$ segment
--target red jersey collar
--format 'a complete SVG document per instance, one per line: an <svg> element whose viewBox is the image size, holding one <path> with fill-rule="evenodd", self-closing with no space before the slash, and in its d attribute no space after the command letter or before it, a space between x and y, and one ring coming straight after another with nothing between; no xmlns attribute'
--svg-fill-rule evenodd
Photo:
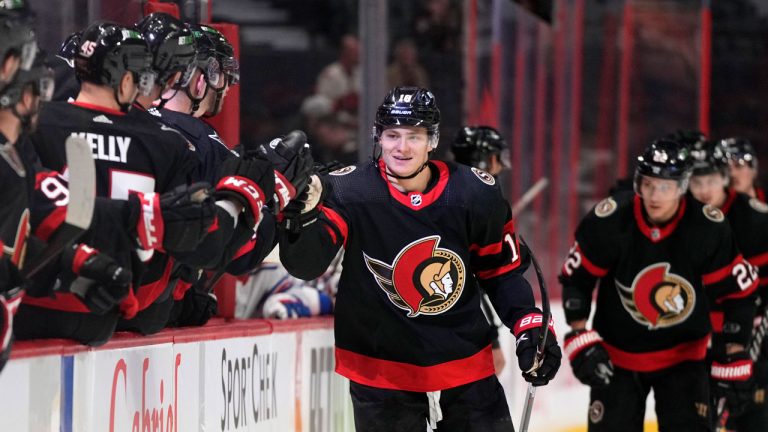
<svg viewBox="0 0 768 432"><path fill-rule="evenodd" d="M443 192L447 184L449 176L448 166L443 162L436 160L432 160L428 162L434 165L438 169L439 177L436 185L428 193L414 192L409 192L406 194L396 189L388 179L385 170L385 165L382 159L378 162L380 174L386 183L391 196L406 207L417 211L427 207L435 201Z"/></svg>
<svg viewBox="0 0 768 432"><path fill-rule="evenodd" d="M724 203L720 209L724 214L728 213L737 195L737 193L734 189L730 188L728 189L727 190L727 194L726 199Z"/></svg>
<svg viewBox="0 0 768 432"><path fill-rule="evenodd" d="M72 101L71 104L90 110L103 112L111 115L115 115L122 116L126 114L123 112L109 108L98 105L88 103L79 101Z"/></svg>
<svg viewBox="0 0 768 432"><path fill-rule="evenodd" d="M654 243L656 243L663 240L673 233L685 212L686 206L686 200L682 197L676 214L669 223L662 227L651 226L647 223L643 214L643 207L641 198L637 195L635 195L633 209L636 222L639 230Z"/></svg>

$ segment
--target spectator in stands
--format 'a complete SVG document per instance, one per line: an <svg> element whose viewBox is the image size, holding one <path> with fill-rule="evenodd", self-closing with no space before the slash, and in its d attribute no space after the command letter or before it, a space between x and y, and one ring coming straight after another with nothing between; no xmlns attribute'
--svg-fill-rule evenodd
<svg viewBox="0 0 768 432"><path fill-rule="evenodd" d="M357 162L357 151L354 144L355 129L340 121L338 114L334 112L331 99L323 95L316 94L306 98L302 105L301 112L304 118L306 130L309 136L309 141L312 145L313 158L320 163L325 163L336 160L346 164L351 164Z"/></svg>
<svg viewBox="0 0 768 432"><path fill-rule="evenodd" d="M429 87L429 81L427 73L418 60L418 52L416 46L412 40L408 39L403 39L396 44L392 63L387 68L388 87L405 86Z"/></svg>
<svg viewBox="0 0 768 432"><path fill-rule="evenodd" d="M461 39L461 17L459 4L454 0L422 0L423 10L417 15L414 26L415 39L418 45L439 53L447 53L459 51Z"/></svg>

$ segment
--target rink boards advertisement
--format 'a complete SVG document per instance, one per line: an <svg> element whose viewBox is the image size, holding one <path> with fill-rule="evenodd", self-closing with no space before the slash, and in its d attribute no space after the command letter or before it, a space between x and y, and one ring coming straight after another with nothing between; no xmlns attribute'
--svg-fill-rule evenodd
<svg viewBox="0 0 768 432"><path fill-rule="evenodd" d="M21 343L0 377L0 431L97 431L120 432L256 431L341 432L354 430L348 382L334 372L333 322L330 317L288 322L247 321L209 325L200 329L175 330L148 337L122 336L104 346L94 349L70 344L57 348L54 341L43 348ZM586 430L588 390L573 377L565 358L555 381L537 391L529 431L576 432ZM514 424L519 425L526 385L520 376L514 351L514 338L507 332L501 332L500 341L506 355L506 366L499 378L506 392ZM561 338L566 329L563 323L556 323L557 336ZM563 316L559 305L553 305L553 316ZM646 416L652 421L653 411L650 402Z"/></svg>

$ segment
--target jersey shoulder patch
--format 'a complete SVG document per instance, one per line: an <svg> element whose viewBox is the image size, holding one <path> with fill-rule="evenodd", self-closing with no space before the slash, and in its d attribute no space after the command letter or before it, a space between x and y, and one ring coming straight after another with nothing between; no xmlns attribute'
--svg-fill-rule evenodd
<svg viewBox="0 0 768 432"><path fill-rule="evenodd" d="M756 198L751 198L749 201L750 206L755 210L762 213L768 213L768 204L765 203L761 201Z"/></svg>
<svg viewBox="0 0 768 432"><path fill-rule="evenodd" d="M479 179L484 183L488 185L493 186L496 182L494 177L488 173L480 169L473 167L470 168L475 175Z"/></svg>
<svg viewBox="0 0 768 432"><path fill-rule="evenodd" d="M333 171L329 173L329 175L336 176L341 176L346 175L354 171L357 167L355 165L351 165Z"/></svg>
<svg viewBox="0 0 768 432"><path fill-rule="evenodd" d="M724 221L725 217L721 210L713 206L709 205L705 205L701 208L703 213L706 218L714 222L718 222L719 223Z"/></svg>
<svg viewBox="0 0 768 432"><path fill-rule="evenodd" d="M594 211L596 216L602 218L608 217L615 212L618 207L617 203L612 197L608 197L599 202L595 207Z"/></svg>

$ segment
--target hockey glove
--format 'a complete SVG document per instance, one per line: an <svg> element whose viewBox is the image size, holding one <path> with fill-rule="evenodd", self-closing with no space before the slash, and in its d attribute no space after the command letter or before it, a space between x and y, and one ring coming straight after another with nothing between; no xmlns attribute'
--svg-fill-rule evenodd
<svg viewBox="0 0 768 432"><path fill-rule="evenodd" d="M607 352L601 343L602 341L598 333L592 330L575 330L565 334L565 343L564 350L570 361L573 371L574 376L583 383L591 387L598 387L608 385L613 375L613 365Z"/></svg>
<svg viewBox="0 0 768 432"><path fill-rule="evenodd" d="M273 211L277 214L285 208L290 200L301 194L308 185L310 176L314 170L314 163L305 133L296 129L284 137L274 139L268 144L259 146L257 152L267 159L274 165L275 173L275 189Z"/></svg>
<svg viewBox="0 0 768 432"><path fill-rule="evenodd" d="M562 354L555 335L552 320L550 320L548 333L541 362L537 362L537 352L542 330L542 314L537 309L537 312L527 314L516 323L512 331L516 338L518 363L524 379L536 386L546 385L556 374L560 366Z"/></svg>
<svg viewBox="0 0 768 432"><path fill-rule="evenodd" d="M754 398L755 384L753 377L753 363L747 351L733 353L725 356L722 362L714 361L711 366L712 388L712 395L717 400L725 398L731 416L737 415L745 411Z"/></svg>
<svg viewBox="0 0 768 432"><path fill-rule="evenodd" d="M326 197L329 189L327 184L317 175L313 175L308 186L302 194L296 199L289 203L278 218L281 227L287 231L293 233L297 233L303 228L315 222L319 215L319 210L318 206Z"/></svg>
<svg viewBox="0 0 768 432"><path fill-rule="evenodd" d="M62 257L65 268L70 269L74 279L68 284L64 284L64 288L77 295L92 312L98 315L103 315L118 305L129 293L131 284L132 274L129 270L121 266L110 257L84 244L77 244L66 250Z"/></svg>
<svg viewBox="0 0 768 432"><path fill-rule="evenodd" d="M328 295L311 287L303 286L291 288L283 292L274 294L268 297L263 306L263 315L266 318L281 319L294 319L298 318L325 315L332 313L332 301Z"/></svg>
<svg viewBox="0 0 768 432"><path fill-rule="evenodd" d="M258 157L233 157L225 160L220 167L220 179L216 187L214 196L218 199L229 199L243 206L243 216L247 225L255 230L261 218L261 211L263 204L274 194L275 182L274 171L271 162Z"/></svg>
<svg viewBox="0 0 768 432"><path fill-rule="evenodd" d="M212 316L216 315L218 311L216 295L212 292L208 292L204 287L205 283L195 283L185 294L182 300L176 302L174 309L178 309L176 318L168 325L174 327L193 326L201 326L207 323Z"/></svg>
<svg viewBox="0 0 768 432"><path fill-rule="evenodd" d="M193 251L209 230L214 221L215 213L213 200L209 198L210 185L202 182L189 185L182 185L169 192L159 195L155 193L140 193L130 194L129 199L136 222L135 227L140 248L146 250L158 249L169 252L188 252Z"/></svg>

